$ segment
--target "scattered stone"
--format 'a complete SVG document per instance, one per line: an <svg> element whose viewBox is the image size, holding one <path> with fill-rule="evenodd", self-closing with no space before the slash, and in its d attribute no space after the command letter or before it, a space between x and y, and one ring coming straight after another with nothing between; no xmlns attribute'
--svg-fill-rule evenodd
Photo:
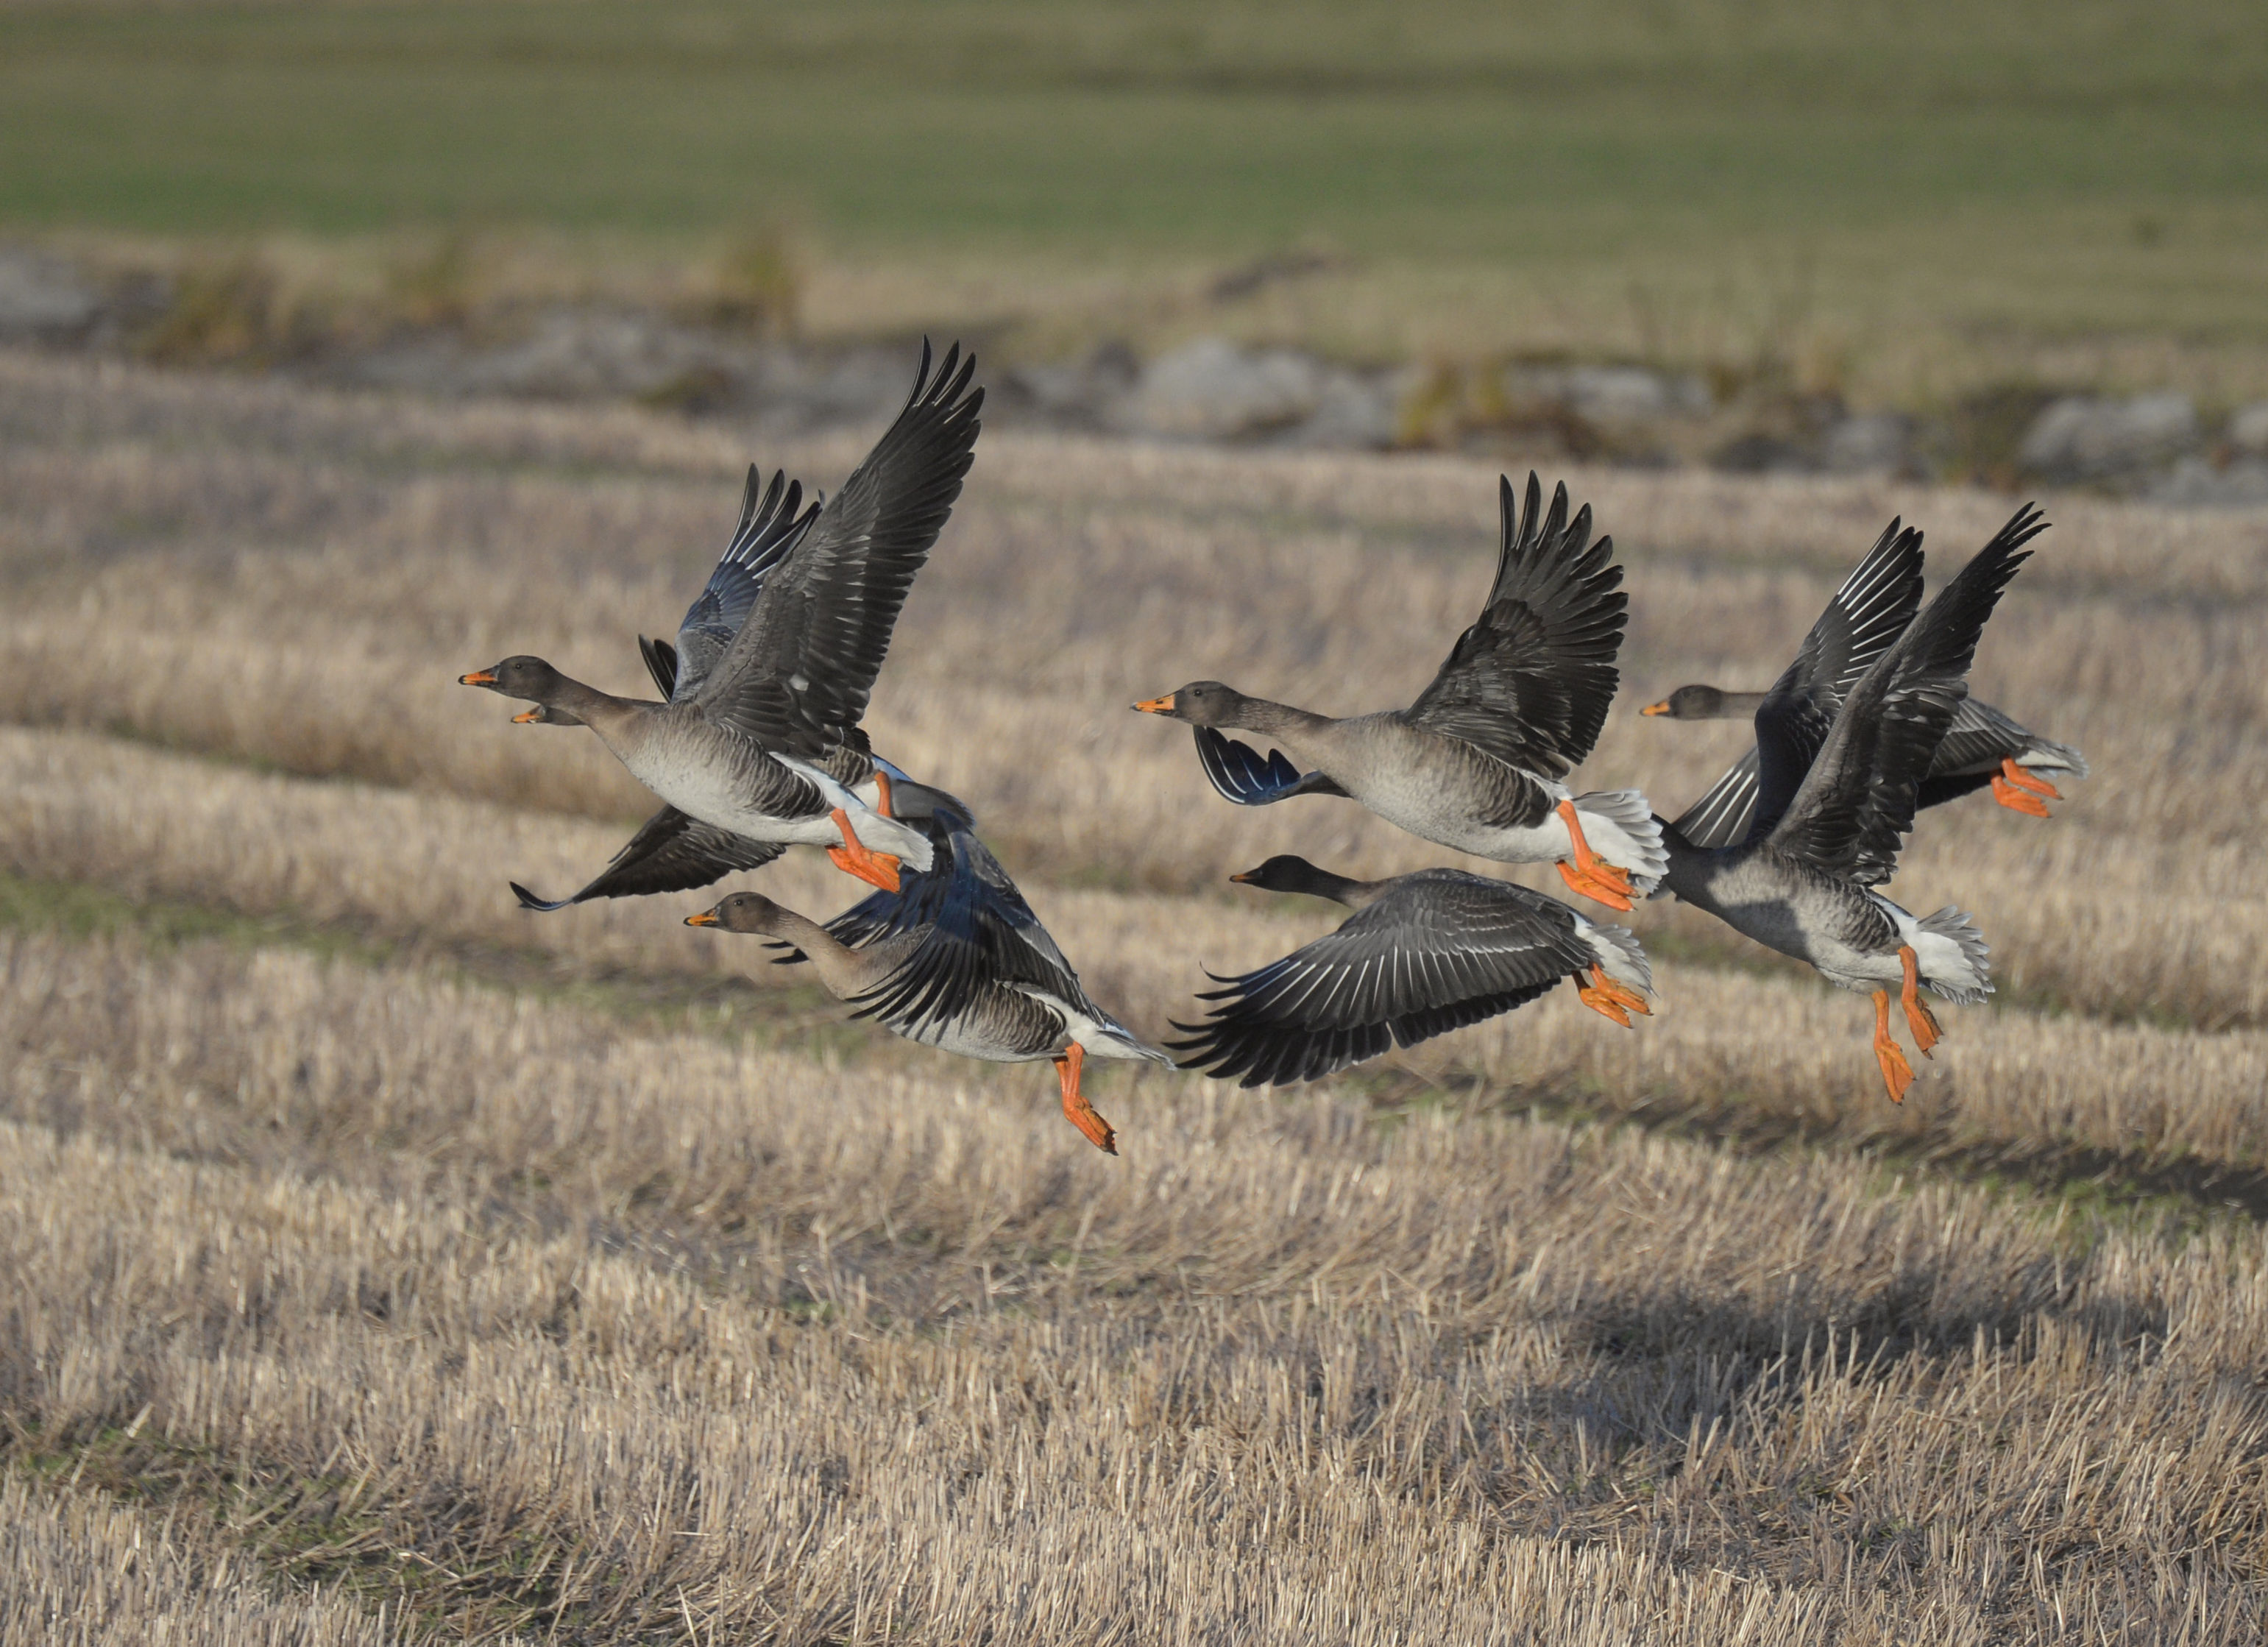
<svg viewBox="0 0 2268 1647"><path fill-rule="evenodd" d="M1641 367L1625 366L1581 366L1567 369L1563 375L1563 396L1571 409L1590 423L1609 426L1653 422L1668 418L1706 415L1713 408L1707 385L1697 376L1688 374L1673 377Z"/></svg>
<svg viewBox="0 0 2268 1647"><path fill-rule="evenodd" d="M2181 458L2171 472L2148 489L2146 496L2154 503L2198 507L2235 507L2268 505L2268 457L2240 457L2219 467L2202 456L2192 455Z"/></svg>
<svg viewBox="0 0 2268 1647"><path fill-rule="evenodd" d="M1739 436L1718 448L1711 456L1712 467L1727 473L1750 474L1811 473L1816 466L1804 446L1785 437L1758 430Z"/></svg>
<svg viewBox="0 0 2268 1647"><path fill-rule="evenodd" d="M1138 360L1123 342L1113 341L1099 347L1081 361L1019 364L1005 370L999 379L998 409L1006 415L1067 429L1096 430L1108 426L1120 404L1138 383L1142 372Z"/></svg>
<svg viewBox="0 0 2268 1647"><path fill-rule="evenodd" d="M1834 425L1827 434L1821 452L1821 466L1830 473L1899 474L1912 473L1917 466L1914 421L1901 413L1880 412L1855 415Z"/></svg>
<svg viewBox="0 0 2268 1647"><path fill-rule="evenodd" d="M2230 416L2225 437L2228 445L2242 453L2268 457L2268 401L2259 401L2239 408Z"/></svg>
<svg viewBox="0 0 2268 1647"><path fill-rule="evenodd" d="M1383 450L1395 443L1398 400L1390 381L1382 382L1344 371L1328 372L1313 415L1284 433L1282 444L1296 446L1346 450Z"/></svg>
<svg viewBox="0 0 2268 1647"><path fill-rule="evenodd" d="M1322 399L1324 374L1314 358L1285 349L1249 354L1222 339L1204 337L1152 360L1123 411L1127 425L1136 432L1188 440L1233 440L1282 431L1313 416Z"/></svg>
<svg viewBox="0 0 2268 1647"><path fill-rule="evenodd" d="M2051 482L2117 481L2165 464L2197 445L2199 427L2194 404L2185 393L2166 392L2114 400L2067 395L2051 403L2029 428L2015 454L2020 469Z"/></svg>
<svg viewBox="0 0 2268 1647"><path fill-rule="evenodd" d="M71 261L53 254L26 248L0 246L0 342L69 342L82 340L100 319L104 307L103 294Z"/></svg>
<svg viewBox="0 0 2268 1647"><path fill-rule="evenodd" d="M1395 405L1386 383L1292 350L1246 351L1219 338L1206 337L1152 360L1130 393L1115 408L1109 422L1130 432L1176 440L1233 442L1274 441L1279 445L1382 447L1393 439Z"/></svg>

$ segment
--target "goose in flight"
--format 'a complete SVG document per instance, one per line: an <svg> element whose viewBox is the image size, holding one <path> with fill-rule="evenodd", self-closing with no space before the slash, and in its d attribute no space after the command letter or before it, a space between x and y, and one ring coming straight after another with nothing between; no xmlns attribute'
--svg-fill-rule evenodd
<svg viewBox="0 0 2268 1647"><path fill-rule="evenodd" d="M1633 789L1573 796L1563 780L1591 752L1615 692L1627 601L1608 536L1592 541L1588 505L1571 518L1564 483L1544 511L1539 479L1531 473L1521 511L1508 478L1500 481L1501 553L1487 602L1430 684L1410 708L1338 719L1244 695L1218 681L1200 680L1133 707L1192 724L1204 769L1222 795L1238 805L1267 805L1297 795L1344 796L1423 839L1501 863L1556 862L1571 889L1623 911L1655 885L1667 865L1658 827L1642 794ZM1251 746L1222 736L1222 727L1256 732L1280 746L1263 760Z"/></svg>
<svg viewBox="0 0 2268 1647"><path fill-rule="evenodd" d="M901 415L833 499L800 509L800 486L777 476L762 493L752 468L735 537L681 627L675 644L641 639L641 650L666 702L616 697L565 676L543 659L522 654L459 679L537 705L517 722L589 726L636 777L666 803L595 880L568 899L548 902L515 886L524 905L549 910L592 898L687 889L772 860L791 843L822 845L845 871L887 890L898 886L900 860L930 867L929 836L888 815L887 777L878 777L860 724L906 595L941 530L972 461L984 391L969 387L975 363L953 347L933 377L926 342L913 389Z"/></svg>
<svg viewBox="0 0 2268 1647"><path fill-rule="evenodd" d="M976 837L968 807L953 798L893 773L901 815L923 820L934 849L934 867L905 874L901 889L878 893L822 926L755 893L736 893L686 923L765 936L792 948L785 961L809 960L830 992L901 1037L952 1053L1000 1063L1050 1061L1058 1073L1064 1114L1099 1150L1116 1155L1116 1132L1081 1092L1081 1071L1086 1056L1173 1065L1171 1055L1140 1040L1087 996L1075 972L998 860Z"/></svg>
<svg viewBox="0 0 2268 1647"><path fill-rule="evenodd" d="M1890 530L1822 613L1795 662L1757 710L1758 789L1751 826L1735 844L1699 847L1675 823L1662 829L1670 863L1661 889L1711 913L1758 943L1808 963L1837 987L1873 995L1877 1018L1873 1048L1890 1099L1900 1100L1912 1080L1911 1066L1889 1033L1889 990L1896 989L1916 1048L1927 1056L1942 1034L1918 986L1958 1004L1973 1004L1992 991L1984 940L1966 913L1949 906L1919 920L1874 889L1890 879L1933 757L1967 692L1966 678L1985 622L2044 523L2029 504L1915 618L1899 621L1918 592L1921 566L1918 533ZM1874 655L1838 700L1832 690L1868 651Z"/></svg>
<svg viewBox="0 0 2268 1647"><path fill-rule="evenodd" d="M1566 904L1522 886L1452 869L1426 870L1377 882L1352 881L1294 856L1280 855L1231 879L1266 890L1307 893L1344 904L1357 912L1331 933L1250 973L1214 980L1224 987L1198 997L1219 1004L1201 1025L1174 1025L1191 1038L1167 1045L1185 1054L1182 1064L1248 1087L1314 1080L1346 1066L1519 1008L1572 978L1584 1004L1628 1027L1630 1011L1650 1015L1651 968L1636 939L1624 928L1596 923Z"/></svg>
<svg viewBox="0 0 2268 1647"><path fill-rule="evenodd" d="M1918 792L1917 806L1928 809L1989 786L1999 805L2041 820L2051 816L2045 802L2063 798L2048 775L2073 780L2088 776L2089 767L2081 752L2033 733L1992 706L1970 697L1962 701ZM1683 831L1695 845L1727 845L1746 835L1757 790L1757 754L1752 747L1688 812L1695 826ZM1768 694L1728 692L1708 685L1686 685L1639 713L1683 721L1752 718Z"/></svg>

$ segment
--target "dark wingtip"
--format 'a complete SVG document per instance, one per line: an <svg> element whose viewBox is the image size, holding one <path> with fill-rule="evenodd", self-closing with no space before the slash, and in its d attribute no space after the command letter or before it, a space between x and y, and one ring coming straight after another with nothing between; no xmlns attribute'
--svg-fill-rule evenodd
<svg viewBox="0 0 2268 1647"><path fill-rule="evenodd" d="M516 894L521 908L540 912L555 912L570 905L575 901L571 898L556 901L547 901L539 898L525 886L518 883L508 883L512 891Z"/></svg>

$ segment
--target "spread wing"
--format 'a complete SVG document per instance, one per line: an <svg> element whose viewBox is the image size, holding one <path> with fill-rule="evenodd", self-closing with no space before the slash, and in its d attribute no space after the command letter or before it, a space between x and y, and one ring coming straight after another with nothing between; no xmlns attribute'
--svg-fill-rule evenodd
<svg viewBox="0 0 2268 1647"><path fill-rule="evenodd" d="M1319 771L1302 774L1280 751L1271 750L1264 761L1253 747L1208 727L1195 727L1195 739L1204 771L1219 793L1233 803L1245 805L1262 805L1301 795L1344 797L1345 792L1337 783Z"/></svg>
<svg viewBox="0 0 2268 1647"><path fill-rule="evenodd" d="M2028 504L1936 597L1852 689L1793 799L1768 837L1775 849L1817 868L1874 886L1891 878L1903 837L1911 827L1919 786L1968 689L1966 680L1983 628L2007 583L2029 555L2021 546L2046 527L2038 510Z"/></svg>
<svg viewBox="0 0 2268 1647"><path fill-rule="evenodd" d="M785 843L754 841L695 820L667 805L645 823L593 880L567 899L544 901L517 883L511 884L523 908L549 913L593 899L660 893L703 887L735 871L752 870L772 862L785 851Z"/></svg>
<svg viewBox="0 0 2268 1647"><path fill-rule="evenodd" d="M1756 714L1758 759L1757 791L1749 829L1735 840L1770 831L1784 814L1834 724L1837 710L1857 682L1908 627L1921 602L1923 533L1893 518L1874 547L1837 592L1807 636L1796 657L1768 694Z"/></svg>
<svg viewBox="0 0 2268 1647"><path fill-rule="evenodd" d="M676 639L669 681L663 689L670 700L696 695L754 608L767 577L792 554L821 511L819 501L804 509L801 485L777 471L765 489L757 467L750 466L735 533L702 592L684 614ZM641 649L659 684L663 679L656 651L667 650L666 643L641 640Z"/></svg>
<svg viewBox="0 0 2268 1647"><path fill-rule="evenodd" d="M1215 981L1225 987L1197 997L1218 1004L1201 1025L1174 1024L1191 1038L1166 1044L1185 1055L1181 1064L1248 1087L1315 1079L1346 1066L1514 1009L1542 995L1567 975L1585 972L1596 958L1578 937L1566 907L1525 888L1449 870L1413 874L1328 935L1254 972Z"/></svg>
<svg viewBox="0 0 2268 1647"><path fill-rule="evenodd" d="M937 868L905 889L895 930L923 931L919 945L903 965L858 1002L858 1016L873 1016L892 1024L912 1025L955 1018L968 1009L987 986L1004 986L1057 1001L1107 1023L1112 1021L1086 997L1073 969L999 863L968 827L947 827L951 854L939 854ZM892 923L876 923L877 937L887 934Z"/></svg>
<svg viewBox="0 0 2268 1647"><path fill-rule="evenodd" d="M639 636L638 642L641 655L665 702L673 699L678 673L678 652L669 641Z"/></svg>
<svg viewBox="0 0 2268 1647"><path fill-rule="evenodd" d="M1705 849L1718 849L1741 842L1749 832L1757 798L1758 751L1752 747L1671 826L1691 846Z"/></svg>
<svg viewBox="0 0 2268 1647"><path fill-rule="evenodd" d="M953 346L933 379L926 342L915 386L900 416L783 560L766 571L746 620L693 695L710 718L733 727L768 747L813 756L843 742L863 717L902 603L951 510L972 461L984 392L969 388L975 363Z"/></svg>
<svg viewBox="0 0 2268 1647"><path fill-rule="evenodd" d="M1619 680L1615 662L1626 622L1620 568L1611 563L1612 538L1590 542L1591 516L1587 504L1570 520L1565 483L1556 488L1548 515L1543 511L1540 481L1530 473L1524 514L1518 513L1509 478L1499 479L1503 540L1499 565L1486 607L1405 717L1418 725L1467 742L1525 772L1557 781L1587 756L1599 734Z"/></svg>

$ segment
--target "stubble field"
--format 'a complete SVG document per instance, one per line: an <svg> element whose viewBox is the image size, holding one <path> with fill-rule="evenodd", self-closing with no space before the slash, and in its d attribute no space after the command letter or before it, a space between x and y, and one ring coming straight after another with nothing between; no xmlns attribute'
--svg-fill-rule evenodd
<svg viewBox="0 0 2268 1647"><path fill-rule="evenodd" d="M1125 1154L1103 1158L1063 1123L1044 1069L990 1070L877 1039L755 945L681 928L707 893L531 916L504 884L579 885L649 807L585 733L523 727L454 675L525 650L614 690L643 689L633 636L668 632L722 541L750 458L832 489L867 434L751 452L732 430L623 413L371 401L0 356L0 1636L205 1641L2251 1642L2268 1614L2268 518L2051 498L2051 531L1986 634L1977 690L2095 762L2047 825L1976 801L1926 816L1892 894L1977 913L2001 994L1964 1011L1903 1107L1881 1097L1865 1007L1673 906L1636 912L1663 992L1657 1017L1624 1032L1565 998L1285 1095L1120 1069L1094 1085ZM1476 460L1211 453L986 435L969 487L907 610L869 722L879 750L964 795L1099 998L1155 1036L1204 982L1325 930L1332 914L1237 893L1223 878L1283 849L1360 875L1448 860L1340 803L1235 812L1205 787L1185 733L1125 706L1202 675L1339 713L1408 701L1472 613L1493 557L1495 470ZM1623 697L1583 780L1682 808L1742 746L1743 730L1643 722L1635 708L1687 679L1763 683L1892 512L1926 526L1938 577L1989 537L2015 500L1874 483L1571 472L1622 551L1633 604ZM753 882L817 916L865 890L801 853Z"/></svg>

